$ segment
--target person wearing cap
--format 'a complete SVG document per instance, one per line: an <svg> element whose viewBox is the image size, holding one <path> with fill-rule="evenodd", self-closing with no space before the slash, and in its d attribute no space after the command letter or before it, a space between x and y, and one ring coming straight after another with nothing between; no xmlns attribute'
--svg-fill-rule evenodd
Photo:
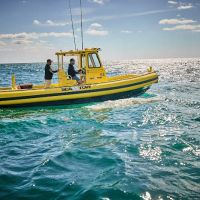
<svg viewBox="0 0 200 200"><path fill-rule="evenodd" d="M76 71L74 67L75 63L75 59L71 58L70 61L70 63L68 67L68 75L73 79L71 80L76 80L78 84L81 84L82 82L78 76L76 75L79 74L83 71L81 69L77 71Z"/></svg>
<svg viewBox="0 0 200 200"><path fill-rule="evenodd" d="M53 61L50 59L48 59L46 64L45 67L45 78L44 76L45 80L45 88L50 88L51 84L51 81L53 77L53 74L58 72L58 70L52 70L51 65Z"/></svg>

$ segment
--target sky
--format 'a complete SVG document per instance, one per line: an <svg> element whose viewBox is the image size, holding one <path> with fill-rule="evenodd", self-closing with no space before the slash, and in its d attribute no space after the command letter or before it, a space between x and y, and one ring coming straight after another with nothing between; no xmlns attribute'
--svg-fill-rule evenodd
<svg viewBox="0 0 200 200"><path fill-rule="evenodd" d="M200 0L118 0L82 0L84 47L88 48L93 47L97 47L102 49L101 54L104 60L139 59L164 58L200 57ZM0 63L44 62L48 57L56 61L55 51L74 49L73 37L70 17L69 0L0 0ZM78 49L81 49L80 12L80 0L71 0L71 5L73 17L76 41Z"/></svg>

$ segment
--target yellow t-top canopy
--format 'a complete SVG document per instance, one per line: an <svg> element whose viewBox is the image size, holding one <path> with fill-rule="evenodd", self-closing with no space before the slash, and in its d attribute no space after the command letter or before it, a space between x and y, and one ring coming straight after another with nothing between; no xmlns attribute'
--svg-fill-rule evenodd
<svg viewBox="0 0 200 200"><path fill-rule="evenodd" d="M74 56L87 53L99 53L97 52L101 49L99 48L86 48L82 50L76 50L64 51L56 52L56 55L59 56L59 55L66 56Z"/></svg>

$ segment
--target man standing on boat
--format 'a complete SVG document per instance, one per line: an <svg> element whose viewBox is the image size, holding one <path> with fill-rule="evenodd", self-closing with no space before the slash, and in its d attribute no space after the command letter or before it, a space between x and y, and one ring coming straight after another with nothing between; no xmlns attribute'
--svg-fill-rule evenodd
<svg viewBox="0 0 200 200"><path fill-rule="evenodd" d="M79 74L83 71L81 69L77 71L76 71L74 67L75 63L75 59L71 58L70 61L70 63L68 67L68 75L73 79L71 80L76 80L78 84L82 84L82 82L78 76L76 75Z"/></svg>
<svg viewBox="0 0 200 200"><path fill-rule="evenodd" d="M51 66L52 62L52 60L50 59L48 59L46 64L45 67L45 88L50 88L51 84L51 81L53 77L53 74L58 72L58 70L52 70Z"/></svg>

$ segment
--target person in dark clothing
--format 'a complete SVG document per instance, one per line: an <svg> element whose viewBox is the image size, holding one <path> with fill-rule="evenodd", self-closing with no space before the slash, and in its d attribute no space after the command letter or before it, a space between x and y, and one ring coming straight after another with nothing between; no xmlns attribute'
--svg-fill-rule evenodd
<svg viewBox="0 0 200 200"><path fill-rule="evenodd" d="M73 79L71 80L75 80L79 83L77 84L81 84L82 82L78 76L76 75L79 74L83 71L81 69L77 71L76 71L74 67L75 63L75 61L72 57L70 60L70 63L68 67L68 75Z"/></svg>
<svg viewBox="0 0 200 200"><path fill-rule="evenodd" d="M45 88L49 88L50 87L52 78L53 78L53 74L58 72L58 70L52 70L51 66L52 62L52 60L50 59L48 59L46 64L45 67L45 78L44 76L45 80Z"/></svg>

